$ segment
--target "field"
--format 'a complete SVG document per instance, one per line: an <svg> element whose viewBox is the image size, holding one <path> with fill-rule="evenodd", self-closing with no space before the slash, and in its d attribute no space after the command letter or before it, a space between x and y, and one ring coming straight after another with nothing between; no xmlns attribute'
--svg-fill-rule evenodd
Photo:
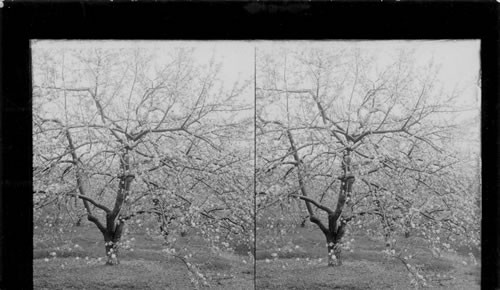
<svg viewBox="0 0 500 290"><path fill-rule="evenodd" d="M194 289L196 285L191 282L192 275L182 260L171 256L162 251L165 247L161 238L153 239L140 232L129 234L127 238L134 238L132 250L122 250L120 255L121 259L120 265L114 266L104 266L104 249L102 237L96 228L92 225L74 227L72 232L63 235L63 239L55 242L37 241L37 233L35 229L33 272L34 289L48 289L52 290L61 289ZM254 289L253 265L245 249L237 250L233 253L212 253L200 238L193 234L189 234L184 237L179 237L175 247L181 254L185 247L193 256L187 260L197 266L201 273L208 278L208 282L213 289ZM204 287L201 283L201 279L196 279L199 283L200 288Z"/></svg>
<svg viewBox="0 0 500 290"><path fill-rule="evenodd" d="M326 248L324 237L317 229L311 227L297 230L298 232L273 245L264 242L257 248L256 289L412 289L408 272L400 260L389 257L381 251L386 247L382 241L361 235L354 236L353 252L344 252L343 266L334 268L326 266ZM411 262L421 266L422 272L431 277L429 289L480 289L480 261L474 263L468 255L470 250L465 248L461 249L456 253L442 253L441 257L435 259L419 238L410 237L405 242L419 253ZM474 253L476 259L480 258L477 249ZM257 240L264 241L268 234Z"/></svg>
<svg viewBox="0 0 500 290"><path fill-rule="evenodd" d="M132 250L122 250L121 255L121 264L117 266L105 266L103 242L99 232L91 225L74 227L72 232L63 235L63 239L50 242L35 239L33 268L34 272L34 289L195 289L195 285L191 281L192 276L183 261L163 253L163 240L149 237L140 231L130 234L127 238L134 238ZM340 267L332 268L326 266L324 240L315 228L299 228L298 232L273 244L266 242L266 237L271 237L270 232L265 236L257 236L258 242L256 255L257 261L257 271L255 277L255 289L411 289L410 279L402 263L383 254L384 244L379 240L359 235L354 237L353 252L344 252L344 264ZM178 239L177 247L180 252L185 248L194 255L189 259L207 278L212 289L254 289L253 262L247 254L247 249L238 249L232 253L213 253L205 246L204 241L195 235L189 234ZM480 260L476 265L468 255L469 249L462 249L456 253L442 253L441 257L435 258L417 237L411 237L405 241L419 252L412 262L421 266L422 272L431 277L430 289L479 289L480 277ZM479 253L476 249L474 254L479 260ZM200 284L200 288L206 287Z"/></svg>

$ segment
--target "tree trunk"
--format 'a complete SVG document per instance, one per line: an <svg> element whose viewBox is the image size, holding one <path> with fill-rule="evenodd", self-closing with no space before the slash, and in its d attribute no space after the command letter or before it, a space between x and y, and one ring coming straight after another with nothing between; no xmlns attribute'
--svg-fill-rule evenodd
<svg viewBox="0 0 500 290"><path fill-rule="evenodd" d="M109 233L105 234L104 238L105 240L105 246L106 256L107 258L106 265L117 265L120 263L118 258L119 252L119 244L121 236L121 233L114 232L116 233Z"/></svg>
<svg viewBox="0 0 500 290"><path fill-rule="evenodd" d="M119 253L118 248L118 244L112 241L110 241L105 243L105 247L106 253L107 258L106 265L118 265L119 263L118 255Z"/></svg>
<svg viewBox="0 0 500 290"><path fill-rule="evenodd" d="M327 237L327 241L328 259L328 266L332 267L336 266L340 266L342 265L341 252L340 242L333 237Z"/></svg>

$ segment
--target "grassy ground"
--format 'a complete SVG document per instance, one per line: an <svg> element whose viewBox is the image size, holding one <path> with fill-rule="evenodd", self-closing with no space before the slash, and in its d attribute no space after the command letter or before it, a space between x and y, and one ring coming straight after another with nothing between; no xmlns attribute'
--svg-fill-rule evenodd
<svg viewBox="0 0 500 290"><path fill-rule="evenodd" d="M381 251L386 247L382 241L362 236L354 236L353 252L344 252L344 261L342 266L333 268L326 265L326 243L323 236L316 229L312 228L299 229L299 232L274 243L266 241L269 234L257 238L258 243L256 256L257 262L256 289L412 289L408 272L401 261L389 257ZM411 237L405 241L412 249L418 253L411 261L415 264L420 265L424 274L431 278L430 287L434 289L480 289L480 266L472 264L465 251L457 253L443 253L440 258L435 258L420 239Z"/></svg>
<svg viewBox="0 0 500 290"><path fill-rule="evenodd" d="M164 253L161 238L153 238L139 231L127 236L134 239L132 245L133 250L122 250L121 255L121 264L117 266L105 266L102 236L93 225L73 228L74 232L62 235L64 239L42 239L35 229L34 259L34 289L194 289L189 272L182 261ZM276 239L277 234L257 235L257 270L255 281L257 289L411 289L407 271L400 261L388 257L381 252L385 247L382 241L363 236L354 236L353 252L344 252L344 264L340 267L332 268L326 266L326 250L324 238L314 227L308 227L282 239ZM215 289L254 289L253 263L246 254L247 249L242 249L234 253L212 253L201 239L194 234L189 234L184 237L179 237L176 248L181 252L184 247L194 255L189 260L198 266L202 273L207 276L211 287ZM479 289L480 268L467 257L468 249L464 249L458 253L443 253L440 258L435 258L420 239L414 237L404 240L418 253L412 262L421 266L423 273L432 277L431 289ZM480 252L475 252L477 258Z"/></svg>
<svg viewBox="0 0 500 290"><path fill-rule="evenodd" d="M192 277L184 262L163 252L163 240L149 237L143 233L137 232L127 236L134 239L132 245L132 250L122 250L120 256L121 264L116 266L104 266L104 249L102 237L95 227L90 225L73 228L75 232L63 234L63 239L42 239L35 229L33 273L34 289L174 289L194 289L195 285L190 281ZM210 285L217 289L254 289L253 264L245 253L213 253L198 236L189 234L184 237L180 237L176 244L178 253L183 253L185 247L193 255L188 261L198 266L201 273L207 277Z"/></svg>

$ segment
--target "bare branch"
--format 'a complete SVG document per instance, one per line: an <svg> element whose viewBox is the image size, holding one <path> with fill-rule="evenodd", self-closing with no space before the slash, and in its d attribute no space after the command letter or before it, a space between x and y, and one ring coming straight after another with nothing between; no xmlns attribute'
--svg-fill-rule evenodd
<svg viewBox="0 0 500 290"><path fill-rule="evenodd" d="M90 214L87 214L87 219L95 224L101 232L103 234L107 233L106 232L106 229L100 221L94 216Z"/></svg>
<svg viewBox="0 0 500 290"><path fill-rule="evenodd" d="M306 196L301 195L291 194L290 196L298 198L309 202L316 206L318 208L328 213L328 214L332 214L334 213L333 210L332 210L326 206L323 205L319 203L313 199L310 198Z"/></svg>
<svg viewBox="0 0 500 290"><path fill-rule="evenodd" d="M95 206L96 207L101 209L107 213L109 213L112 211L104 205L101 204L97 202L91 198L85 195L78 194L72 193L67 194L73 196L74 196L81 199L89 202Z"/></svg>

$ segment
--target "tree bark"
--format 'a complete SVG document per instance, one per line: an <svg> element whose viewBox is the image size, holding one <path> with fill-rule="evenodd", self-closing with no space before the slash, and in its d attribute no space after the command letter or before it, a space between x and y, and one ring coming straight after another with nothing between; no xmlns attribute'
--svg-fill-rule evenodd
<svg viewBox="0 0 500 290"><path fill-rule="evenodd" d="M332 235L329 236L328 235L326 241L327 239L328 266L332 267L337 266L341 266L342 264L341 249L340 243L340 239L338 239Z"/></svg>
<svg viewBox="0 0 500 290"><path fill-rule="evenodd" d="M104 235L105 245L105 250L107 259L106 261L106 265L117 265L120 263L119 258L119 244L121 237L121 232L116 231L114 232L109 232Z"/></svg>
<svg viewBox="0 0 500 290"><path fill-rule="evenodd" d="M118 224L115 223L108 220L108 227L103 233L105 244L106 257L107 257L106 265L119 265L119 248L125 222L120 218ZM108 219L111 217L108 215Z"/></svg>
<svg viewBox="0 0 500 290"><path fill-rule="evenodd" d="M103 233L105 242L105 247L107 259L106 265L118 265L119 261L118 257L119 251L119 244L125 223L123 219L119 215L126 198L130 191L131 184L134 178L134 175L130 174L130 162L128 150L127 148L121 157L121 168L124 174L120 176L119 188L117 194L113 211L107 210L106 219L106 228Z"/></svg>
<svg viewBox="0 0 500 290"><path fill-rule="evenodd" d="M106 265L117 265L120 263L118 257L119 252L118 245L115 243L111 241L107 242L106 241L105 249L107 258Z"/></svg>

